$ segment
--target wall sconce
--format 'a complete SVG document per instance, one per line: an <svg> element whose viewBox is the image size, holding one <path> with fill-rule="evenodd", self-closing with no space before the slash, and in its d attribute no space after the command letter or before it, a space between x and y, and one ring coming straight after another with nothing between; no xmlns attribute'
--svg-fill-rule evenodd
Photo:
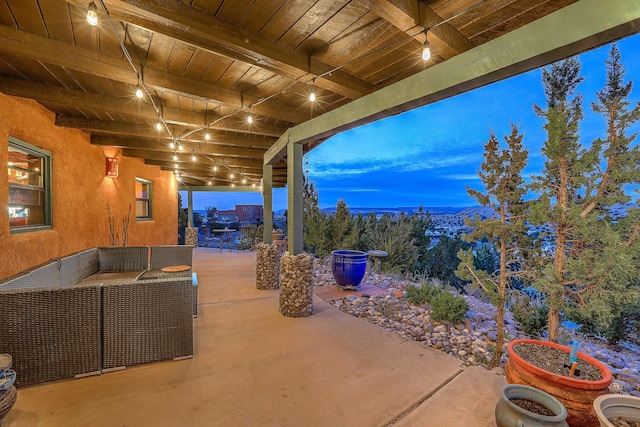
<svg viewBox="0 0 640 427"><path fill-rule="evenodd" d="M116 158L107 157L106 160L106 177L115 178L119 177L118 176L118 159Z"/></svg>

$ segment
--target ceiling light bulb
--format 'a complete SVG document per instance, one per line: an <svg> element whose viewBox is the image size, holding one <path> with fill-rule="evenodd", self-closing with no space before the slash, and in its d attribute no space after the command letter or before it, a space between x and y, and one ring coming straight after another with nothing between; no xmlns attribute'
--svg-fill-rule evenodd
<svg viewBox="0 0 640 427"><path fill-rule="evenodd" d="M252 122L253 124L253 119L251 115L249 114L247 117L247 123L251 124Z"/></svg>
<svg viewBox="0 0 640 427"><path fill-rule="evenodd" d="M252 183L252 187L256 187L256 184L254 183Z"/></svg>
<svg viewBox="0 0 640 427"><path fill-rule="evenodd" d="M218 169L217 166L214 166L213 169L214 172L217 172Z"/></svg>
<svg viewBox="0 0 640 427"><path fill-rule="evenodd" d="M179 151L183 151L183 146L184 145L180 144L178 146Z"/></svg>
<svg viewBox="0 0 640 427"><path fill-rule="evenodd" d="M171 149L174 149L175 147L174 141L173 143L172 141L169 145Z"/></svg>
<svg viewBox="0 0 640 427"><path fill-rule="evenodd" d="M312 90L309 96L309 100L312 102L315 102L316 100L316 95L314 90L312 88Z"/></svg>
<svg viewBox="0 0 640 427"><path fill-rule="evenodd" d="M425 41L424 50L423 48L422 55L422 59L425 61L429 60L431 58L431 54L429 42L427 41Z"/></svg>
<svg viewBox="0 0 640 427"><path fill-rule="evenodd" d="M156 129L159 131L163 130L162 129L162 125L161 121L158 121L156 124Z"/></svg>
<svg viewBox="0 0 640 427"><path fill-rule="evenodd" d="M235 187L235 184L233 183L232 182L231 187Z"/></svg>
<svg viewBox="0 0 640 427"><path fill-rule="evenodd" d="M209 181L206 183L210 186L213 184L211 183L213 182Z"/></svg>
<svg viewBox="0 0 640 427"><path fill-rule="evenodd" d="M233 179L234 178L234 174L232 173L229 175L230 179Z"/></svg>
<svg viewBox="0 0 640 427"><path fill-rule="evenodd" d="M207 132L205 135L205 140L209 141L210 139L210 134Z"/></svg>
<svg viewBox="0 0 640 427"><path fill-rule="evenodd" d="M92 1L91 1L88 6L88 10L86 15L86 19L89 25L93 26L97 26L98 24L98 17L97 8L96 4Z"/></svg>
<svg viewBox="0 0 640 427"><path fill-rule="evenodd" d="M179 176L176 177L177 181L181 181L181 177Z"/></svg>
<svg viewBox="0 0 640 427"><path fill-rule="evenodd" d="M192 161L195 162L196 160L196 156L194 155L192 155Z"/></svg>
<svg viewBox="0 0 640 427"><path fill-rule="evenodd" d="M139 86L141 85L137 85L135 94L138 99L142 99L143 97L143 92L141 87Z"/></svg>
<svg viewBox="0 0 640 427"><path fill-rule="evenodd" d="M242 182L242 184L246 184L247 180L246 182L246 179L243 179Z"/></svg>
<svg viewBox="0 0 640 427"><path fill-rule="evenodd" d="M179 166L176 162L176 164L174 164L174 166L176 170L176 172L179 168Z"/></svg>
<svg viewBox="0 0 640 427"><path fill-rule="evenodd" d="M174 155L173 158L174 161L177 161L178 159L177 155Z"/></svg>

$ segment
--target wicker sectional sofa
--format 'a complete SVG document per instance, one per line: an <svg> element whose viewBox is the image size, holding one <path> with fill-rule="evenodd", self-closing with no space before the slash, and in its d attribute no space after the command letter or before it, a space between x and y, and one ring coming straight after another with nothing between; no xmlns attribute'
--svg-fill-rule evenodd
<svg viewBox="0 0 640 427"><path fill-rule="evenodd" d="M17 376L16 385L26 385L66 378L95 374L118 368L151 362L193 356L193 319L194 289L190 270L178 273L163 273L160 268L176 264L192 266L192 246L155 246L153 247L123 247L93 248L49 262L0 281L0 352L12 354Z"/></svg>

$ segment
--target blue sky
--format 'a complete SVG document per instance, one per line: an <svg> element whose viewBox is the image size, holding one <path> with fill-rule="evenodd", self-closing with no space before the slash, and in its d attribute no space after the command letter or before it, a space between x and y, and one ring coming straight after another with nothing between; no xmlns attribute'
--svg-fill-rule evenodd
<svg viewBox="0 0 640 427"><path fill-rule="evenodd" d="M529 162L524 174L539 174L544 161L540 151L545 139L542 120L533 113L533 103L546 106L539 69L467 93L342 133L328 140L305 156L305 168L318 190L320 207L333 207L341 198L351 207L448 206L471 206L477 203L466 194L466 186L482 189L477 173L483 160L483 147L492 129L499 138L510 131L510 122L517 123L524 134L524 143L529 151ZM581 123L581 137L584 145L603 135L605 127L602 117L592 113L590 105L595 99L595 95L604 85L606 75L605 62L610 49L608 45L581 55L582 73L586 80L578 87L584 98L585 119ZM640 101L640 34L617 42L627 72L626 79L635 82L631 97L634 103ZM215 206L219 209L232 208L235 203L262 203L261 193L194 193L194 209L203 209L207 206ZM275 189L274 194L274 210L286 209L286 189ZM183 194L184 206L187 197Z"/></svg>

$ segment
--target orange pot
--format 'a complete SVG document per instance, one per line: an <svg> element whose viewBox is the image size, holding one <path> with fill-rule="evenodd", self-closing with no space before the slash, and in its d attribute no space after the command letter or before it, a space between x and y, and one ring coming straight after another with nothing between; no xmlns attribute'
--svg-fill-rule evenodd
<svg viewBox="0 0 640 427"><path fill-rule="evenodd" d="M570 354L571 348L556 343L527 339L517 339L508 344L509 358L505 367L506 378L509 383L529 385L550 394L560 401L566 407L568 414L566 421L571 427L598 427L599 423L593 408L593 402L595 398L608 392L608 387L612 381L612 374L606 366L597 360L579 351L577 356L589 364L597 367L601 371L602 379L597 381L590 381L567 377L555 374L528 363L514 352L513 347L520 343L532 344L555 348Z"/></svg>

